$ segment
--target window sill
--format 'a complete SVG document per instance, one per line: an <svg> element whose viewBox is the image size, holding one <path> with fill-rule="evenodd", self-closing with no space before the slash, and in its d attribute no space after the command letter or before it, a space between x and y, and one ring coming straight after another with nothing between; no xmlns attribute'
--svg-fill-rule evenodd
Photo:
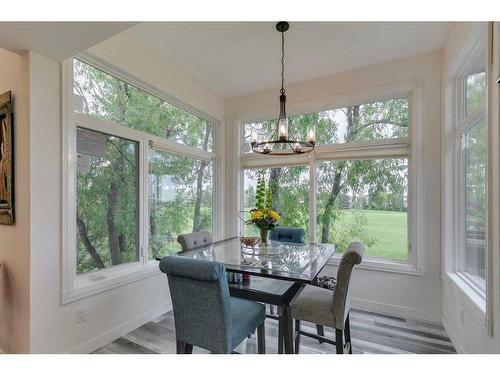
<svg viewBox="0 0 500 375"><path fill-rule="evenodd" d="M409 263L405 262L392 261L388 260L384 260L373 258L364 258L362 263L356 266L356 268L361 269L375 271L394 273L404 274L416 276L422 276L422 271L415 266ZM330 265L334 266L338 266L342 255L334 255L328 263Z"/></svg>
<svg viewBox="0 0 500 375"><path fill-rule="evenodd" d="M73 288L63 291L62 302L63 305L112 289L149 277L159 274L158 262L154 261L150 261L144 265L144 264L125 265L115 269L110 269L103 271L99 274L95 274L93 279L90 274L82 278L75 278L75 285Z"/></svg>
<svg viewBox="0 0 500 375"><path fill-rule="evenodd" d="M459 273L447 272L445 276L446 281L456 290L459 297L462 301L477 318L486 326L487 321L486 316L486 300L483 294L478 292L476 288L472 287Z"/></svg>

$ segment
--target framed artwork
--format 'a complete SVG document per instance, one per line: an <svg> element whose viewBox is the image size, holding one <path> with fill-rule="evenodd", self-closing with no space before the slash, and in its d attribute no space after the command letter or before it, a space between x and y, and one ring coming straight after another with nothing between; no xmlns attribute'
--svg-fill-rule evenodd
<svg viewBox="0 0 500 375"><path fill-rule="evenodd" d="M14 224L15 220L14 211L14 182L13 139L13 119L11 95L11 90L0 96L0 224Z"/></svg>

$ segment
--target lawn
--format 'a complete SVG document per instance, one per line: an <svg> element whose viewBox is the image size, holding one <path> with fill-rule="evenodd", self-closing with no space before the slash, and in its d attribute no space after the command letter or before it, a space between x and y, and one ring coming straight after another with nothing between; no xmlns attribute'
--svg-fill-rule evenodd
<svg viewBox="0 0 500 375"><path fill-rule="evenodd" d="M365 229L367 236L375 240L375 243L371 246L366 248L365 256L387 258L397 260L407 260L407 213L403 212L382 211L362 210L367 219L368 223ZM352 213L349 211L344 211L346 215L341 215L339 225L348 225L352 220Z"/></svg>
<svg viewBox="0 0 500 375"><path fill-rule="evenodd" d="M397 260L407 260L407 213L403 212L382 211L368 210L361 210L367 220L367 225L364 229L364 234L367 238L374 239L375 243L366 249L365 256L376 257ZM341 227L348 227L352 221L352 212L347 209L334 225ZM247 225L244 231L244 235L249 236L259 236L258 230ZM180 250L180 245L175 241L167 244L168 252L176 252ZM185 233L190 232L186 228Z"/></svg>
<svg viewBox="0 0 500 375"><path fill-rule="evenodd" d="M364 229L364 236L375 241L373 245L367 246L365 256L376 257L397 260L406 260L408 255L407 226L407 212L402 212L367 210L361 210L367 220L367 225ZM352 220L352 211L345 210L338 220L334 225L345 228L351 224ZM250 236L259 236L258 230L252 227L247 226L244 231L245 235ZM321 239L318 235L318 241Z"/></svg>

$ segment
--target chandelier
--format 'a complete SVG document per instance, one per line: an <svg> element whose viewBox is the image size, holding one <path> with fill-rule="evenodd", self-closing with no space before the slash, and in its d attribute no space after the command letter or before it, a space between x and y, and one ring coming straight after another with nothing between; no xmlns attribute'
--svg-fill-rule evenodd
<svg viewBox="0 0 500 375"><path fill-rule="evenodd" d="M307 131L307 141L303 141L293 136L289 130L288 118L286 114L286 98L284 86L284 34L289 28L289 23L285 21L281 21L276 24L277 31L281 33L282 44L281 69L281 86L279 99L280 103L280 109L276 127L269 140L265 141L258 140L256 132L252 130L251 139L251 143L252 151L256 153L270 155L288 155L308 153L315 149L315 135L313 126L309 127Z"/></svg>

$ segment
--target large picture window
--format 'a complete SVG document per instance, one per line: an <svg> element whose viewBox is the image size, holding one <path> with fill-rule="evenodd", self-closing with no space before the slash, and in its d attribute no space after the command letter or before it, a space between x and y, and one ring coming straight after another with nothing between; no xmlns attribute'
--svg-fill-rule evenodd
<svg viewBox="0 0 500 375"><path fill-rule="evenodd" d="M74 59L74 107L75 111L109 121L168 140L209 151L213 151L213 126L209 121L188 112L115 77L77 59Z"/></svg>
<svg viewBox="0 0 500 375"><path fill-rule="evenodd" d="M266 179L271 184L276 184L278 193L273 198L273 206L282 213L281 227L302 227L305 231L307 241L336 244L338 254L343 252L352 241L361 241L365 244L367 258L377 261L408 264L416 259L410 256L411 247L409 201L410 163L410 116L409 109L410 97L406 94L394 98L368 102L324 111L291 117L288 126L294 134L305 133L311 125L315 126L317 145L310 158L294 159L293 163L298 166L281 165L271 158L263 158L251 153L249 139L252 132L264 137L269 136L275 125L275 120L245 123L242 128L242 165L244 169L242 208L246 210L252 206L258 170L264 170ZM242 225L242 233L255 235L251 229Z"/></svg>
<svg viewBox="0 0 500 375"><path fill-rule="evenodd" d="M317 238L320 243L335 243L338 252L343 252L352 241L361 241L366 245L366 256L396 260L408 260L408 226L407 211L408 169L407 160L399 158L373 160L347 160L320 162L317 168Z"/></svg>
<svg viewBox="0 0 500 375"><path fill-rule="evenodd" d="M197 231L214 232L215 214L213 201L216 167L214 122L160 97L155 89L146 87L139 81L124 79L108 73L97 63L98 68L77 58L67 62L68 96L67 152L67 203L65 220L67 227L64 278L64 300L68 302L157 271L157 264L152 261L153 257L165 255L181 250L176 240L179 234Z"/></svg>
<svg viewBox="0 0 500 375"><path fill-rule="evenodd" d="M272 195L273 209L280 213L282 217L281 226L305 228L305 240L309 240L309 208L308 204L309 196L309 167L305 166L298 167L288 167L257 169L247 169L244 173L244 211L245 219L249 219L249 210L255 207L255 194L258 175L259 171L263 171L265 179L270 185L272 189ZM255 227L249 226L244 226L244 235L249 236L259 236L258 231Z"/></svg>
<svg viewBox="0 0 500 375"><path fill-rule="evenodd" d="M289 126L298 137L305 139L308 128L314 124L316 131L316 141L318 145L327 145L399 138L408 137L408 97L400 98L351 106L319 112L289 117ZM269 139L275 128L275 120L244 124L244 152L251 152L250 140L252 132L262 139Z"/></svg>
<svg viewBox="0 0 500 375"><path fill-rule="evenodd" d="M485 47L483 39L476 47L468 62L464 67L463 73L457 77L456 85L457 89L457 116L456 127L457 151L456 170L457 181L456 198L458 215L457 216L457 236L460 240L457 255L457 272L472 286L481 293L485 292L486 284L487 213L487 140L486 107Z"/></svg>
<svg viewBox="0 0 500 375"><path fill-rule="evenodd" d="M78 234L77 239L77 274L131 262L137 262L139 257L138 227L139 223L138 210L139 206L138 153L138 143L122 138L82 128L77 128L77 170L76 193L77 201L76 218Z"/></svg>
<svg viewBox="0 0 500 375"><path fill-rule="evenodd" d="M213 202L212 195L213 161L199 160L184 156L176 155L161 151L155 150L150 154L149 166L149 257L164 256L180 250L180 245L177 241L177 235L184 233L203 231L212 232Z"/></svg>

